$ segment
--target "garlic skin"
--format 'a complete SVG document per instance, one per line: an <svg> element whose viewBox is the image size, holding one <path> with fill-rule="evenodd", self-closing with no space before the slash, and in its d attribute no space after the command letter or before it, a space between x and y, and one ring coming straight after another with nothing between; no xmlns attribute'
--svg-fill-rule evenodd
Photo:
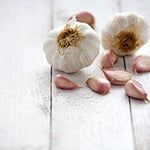
<svg viewBox="0 0 150 150"><path fill-rule="evenodd" d="M123 85L128 81L130 80L132 76L128 71L122 70L118 68L103 68L102 70L105 76L112 84L119 85Z"/></svg>
<svg viewBox="0 0 150 150"><path fill-rule="evenodd" d="M133 63L133 69L135 73L149 72L150 70L150 56L143 55L139 55L141 56L136 57Z"/></svg>
<svg viewBox="0 0 150 150"><path fill-rule="evenodd" d="M102 32L102 46L107 50L113 49L116 53L116 54L120 56L131 55L135 53L140 47L148 41L149 36L149 32L148 25L144 18L140 15L136 13L130 13L124 12L122 13L118 13L104 28Z"/></svg>
<svg viewBox="0 0 150 150"><path fill-rule="evenodd" d="M92 90L98 93L103 95L107 94L110 90L111 86L110 87L110 83L107 79L103 78L98 78L92 77L94 78L88 78L88 80L86 82L87 86Z"/></svg>
<svg viewBox="0 0 150 150"><path fill-rule="evenodd" d="M114 51L112 50L108 51L106 51L101 58L100 62L101 64L102 69L103 67L106 68L110 68L114 67L114 64L117 63L118 59L118 57Z"/></svg>
<svg viewBox="0 0 150 150"><path fill-rule="evenodd" d="M79 71L79 70L92 64L95 59L98 55L99 54L100 42L99 36L96 33L89 25L85 23L77 22L75 17L72 18L72 19L67 22L68 23L64 25L49 32L47 38L44 43L44 50L48 63L54 67L52 68L68 73L73 73Z"/></svg>
<svg viewBox="0 0 150 150"><path fill-rule="evenodd" d="M137 81L132 79L133 80L129 80L125 85L125 89L126 95L131 96L129 97L135 98L140 100L144 100L149 101L148 96L147 98L147 94L142 85Z"/></svg>
<svg viewBox="0 0 150 150"><path fill-rule="evenodd" d="M54 82L57 88L64 90L71 90L81 88L81 87L77 85L77 84L65 77L59 74L57 75L56 76L54 80Z"/></svg>

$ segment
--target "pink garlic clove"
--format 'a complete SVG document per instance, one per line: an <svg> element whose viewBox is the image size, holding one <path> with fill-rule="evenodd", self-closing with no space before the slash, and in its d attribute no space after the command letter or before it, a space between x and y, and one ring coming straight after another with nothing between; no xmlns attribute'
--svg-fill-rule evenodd
<svg viewBox="0 0 150 150"><path fill-rule="evenodd" d="M71 90L76 89L81 87L77 85L77 84L63 76L59 74L57 75L56 76L54 82L57 88L64 90Z"/></svg>
<svg viewBox="0 0 150 150"><path fill-rule="evenodd" d="M101 62L102 69L103 67L106 68L110 68L114 67L114 64L117 63L118 59L118 57L114 51L112 50L108 51L106 51L102 57L100 62Z"/></svg>
<svg viewBox="0 0 150 150"><path fill-rule="evenodd" d="M135 98L140 100L144 100L149 101L147 97L147 94L143 87L140 83L135 80L131 79L133 80L129 80L125 85L125 89L126 95L131 96L129 97Z"/></svg>
<svg viewBox="0 0 150 150"><path fill-rule="evenodd" d="M139 55L141 56L136 57L133 63L133 69L135 73L139 73L146 72L150 71L150 56L143 55Z"/></svg>
<svg viewBox="0 0 150 150"><path fill-rule="evenodd" d="M98 93L103 95L107 94L110 90L111 86L110 87L110 83L107 79L103 78L96 78L92 77L94 78L88 78L88 80L86 82L87 86L92 90Z"/></svg>
<svg viewBox="0 0 150 150"><path fill-rule="evenodd" d="M110 50L110 55L112 59L112 61L115 65L118 61L118 57L116 53L112 50Z"/></svg>
<svg viewBox="0 0 150 150"><path fill-rule="evenodd" d="M119 85L124 85L127 81L131 79L132 75L127 71L116 68L103 68L102 70L104 73L106 77L112 84Z"/></svg>
<svg viewBox="0 0 150 150"><path fill-rule="evenodd" d="M77 14L75 14L77 21L86 23L92 27L94 29L95 24L95 20L93 15L91 13L87 12L81 12ZM71 16L68 20L72 19L72 18Z"/></svg>

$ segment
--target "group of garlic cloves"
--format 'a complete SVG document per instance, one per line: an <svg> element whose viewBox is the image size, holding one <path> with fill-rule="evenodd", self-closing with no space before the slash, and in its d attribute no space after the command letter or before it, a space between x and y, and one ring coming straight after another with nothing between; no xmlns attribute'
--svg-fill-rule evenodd
<svg viewBox="0 0 150 150"><path fill-rule="evenodd" d="M91 13L87 12L80 12L70 17L65 24L57 28L50 31L44 43L44 50L46 58L48 62L53 68L66 73L74 73L92 64L98 55L100 47L100 40L103 47L106 51L101 58L100 62L102 71L106 78L89 77L86 81L86 85L93 91L103 95L109 93L112 84L121 86L124 85L126 95L138 99L148 101L148 97L146 92L142 86L139 82L132 79L132 74L125 70L118 68L114 67L118 60L118 56L124 56L131 55L138 51L149 39L149 28L147 23L144 17L136 13L132 12L127 12L117 13L104 27L102 31L101 40L99 36L94 29L95 25L95 18ZM137 73L146 72L150 71L150 56L140 55L133 60L133 70L137 75ZM80 89L81 87L74 82L67 78L59 74L55 78L54 82L57 88L64 90Z"/></svg>
<svg viewBox="0 0 150 150"><path fill-rule="evenodd" d="M118 60L118 56L116 54L113 50L109 50L111 51L106 51L101 58L101 62L100 60L101 65L101 69L103 72L106 78L100 78L92 77L87 79L86 84L91 90L97 93L104 95L108 93L110 93L109 92L111 88L111 84L116 85L120 85L118 86L124 85L125 87L125 94L133 98L141 100L150 101L148 98L148 95L141 84L137 81L133 79L132 80L132 75L130 72L123 70L119 68L114 68L114 64L116 64ZM134 61L133 62L133 69L135 73L144 72L150 71L150 56L147 56L141 55L137 57L136 57ZM63 76L59 74L57 75L56 76L54 82L57 88L64 90L69 90L78 89L82 87L78 85L74 82Z"/></svg>
<svg viewBox="0 0 150 150"><path fill-rule="evenodd" d="M117 62L118 58L114 51L112 50L110 51L106 51L102 57L101 60L102 71L104 72L105 76L112 84L119 85L125 85L125 91L126 95L131 96L129 97L135 98L140 100L144 100L150 102L148 95L141 84L137 81L133 79L131 73L127 71L119 69L120 68L113 68L114 64ZM133 71L136 73L146 72L150 71L150 56L140 55L141 56L137 56L133 62Z"/></svg>
<svg viewBox="0 0 150 150"><path fill-rule="evenodd" d="M103 95L107 94L110 90L111 86L109 81L107 79L103 78L102 78L90 77L92 78L88 78L86 82L87 86L92 90L98 93ZM61 89L62 90L72 90L82 88L82 87L78 85L74 82L64 76L63 76L59 74L57 74L55 78L54 82L57 88Z"/></svg>

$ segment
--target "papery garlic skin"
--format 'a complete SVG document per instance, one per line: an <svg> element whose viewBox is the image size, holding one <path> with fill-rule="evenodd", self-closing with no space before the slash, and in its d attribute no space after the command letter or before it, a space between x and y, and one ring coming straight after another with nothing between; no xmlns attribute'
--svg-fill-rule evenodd
<svg viewBox="0 0 150 150"><path fill-rule="evenodd" d="M59 74L57 75L56 76L54 80L54 82L57 88L64 90L71 90L80 88L80 86L79 86L75 83L67 78Z"/></svg>
<svg viewBox="0 0 150 150"><path fill-rule="evenodd" d="M149 72L150 70L150 56L146 55L141 55L137 57L136 57L133 63L133 69L135 73Z"/></svg>
<svg viewBox="0 0 150 150"><path fill-rule="evenodd" d="M125 89L126 95L131 96L129 97L135 98L140 100L144 100L149 101L147 97L147 94L142 85L137 81L132 79L133 80L129 80L125 85Z"/></svg>
<svg viewBox="0 0 150 150"><path fill-rule="evenodd" d="M148 41L149 35L149 30L148 25L144 18L140 15L136 13L129 13L125 12L123 13L118 13L104 28L102 32L102 46L107 50L113 49L116 53L116 54L120 56L131 55L135 53L140 47Z"/></svg>
<svg viewBox="0 0 150 150"><path fill-rule="evenodd" d="M79 70L92 64L95 59L99 53L100 44L100 40L98 35L96 33L88 24L79 22L76 22L76 20L73 16L73 19L68 21L67 24L60 27L49 32L48 36L44 43L44 50L48 63L58 70L63 71L67 73L73 73L79 71Z"/></svg>
<svg viewBox="0 0 150 150"><path fill-rule="evenodd" d="M103 78L99 78L91 77L93 78L88 78L88 80L86 82L87 86L92 90L98 93L103 95L107 94L110 90L111 86L109 81L107 79Z"/></svg>

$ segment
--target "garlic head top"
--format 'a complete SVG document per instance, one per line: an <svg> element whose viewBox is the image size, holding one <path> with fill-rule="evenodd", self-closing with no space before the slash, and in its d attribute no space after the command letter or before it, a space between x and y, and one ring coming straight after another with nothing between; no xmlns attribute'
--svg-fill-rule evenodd
<svg viewBox="0 0 150 150"><path fill-rule="evenodd" d="M136 52L141 46L147 42L149 37L149 33L148 26L145 20L141 15L134 13L128 13L124 12L126 13L118 13L104 28L102 32L102 46L107 50L113 49L116 53L118 55L122 56L126 55L130 55Z"/></svg>
<svg viewBox="0 0 150 150"><path fill-rule="evenodd" d="M88 24L79 22L76 21L75 17L74 17L70 20L64 25L49 32L47 38L44 43L44 50L48 63L58 70L63 71L67 73L73 73L79 71L79 70L92 64L95 59L99 53L100 44L100 40L98 35L96 33Z"/></svg>

